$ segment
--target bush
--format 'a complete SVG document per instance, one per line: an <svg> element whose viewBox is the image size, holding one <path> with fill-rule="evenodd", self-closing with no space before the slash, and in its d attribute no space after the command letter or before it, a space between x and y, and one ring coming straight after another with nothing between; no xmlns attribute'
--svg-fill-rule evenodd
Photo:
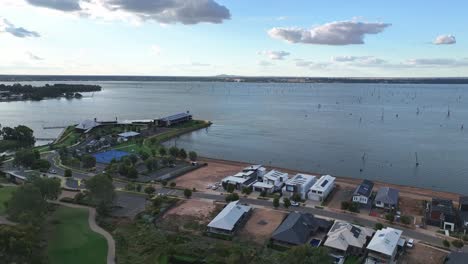
<svg viewBox="0 0 468 264"><path fill-rule="evenodd" d="M291 206L291 202L289 198L283 198L284 207L287 208Z"/></svg>
<svg viewBox="0 0 468 264"><path fill-rule="evenodd" d="M342 201L341 204L341 209L344 210L348 210L350 205L350 202L346 201Z"/></svg>
<svg viewBox="0 0 468 264"><path fill-rule="evenodd" d="M184 191L184 195L188 200L192 195L192 190L188 189L185 189Z"/></svg>
<svg viewBox="0 0 468 264"><path fill-rule="evenodd" d="M172 188L176 187L176 183L175 182L171 182L170 185L171 189Z"/></svg>
<svg viewBox="0 0 468 264"><path fill-rule="evenodd" d="M162 186L165 186L163 187L167 186L168 183L167 180L162 180L161 182Z"/></svg>
<svg viewBox="0 0 468 264"><path fill-rule="evenodd" d="M464 245L463 241L459 240L453 240L451 243L453 246L459 249L463 247Z"/></svg>
<svg viewBox="0 0 468 264"><path fill-rule="evenodd" d="M66 169L64 172L64 177L72 177L72 170L70 169Z"/></svg>
<svg viewBox="0 0 468 264"><path fill-rule="evenodd" d="M403 224L408 225L411 223L411 218L408 216L404 215L403 217L402 215L400 219Z"/></svg>
<svg viewBox="0 0 468 264"><path fill-rule="evenodd" d="M385 219L391 223L393 223L394 219L395 219L395 215L393 213L389 213L385 215Z"/></svg>
<svg viewBox="0 0 468 264"><path fill-rule="evenodd" d="M384 228L384 225L380 223L376 223L374 227L375 230L380 230Z"/></svg>
<svg viewBox="0 0 468 264"><path fill-rule="evenodd" d="M232 193L228 195L225 198L226 202L230 202L239 200L239 197L237 193Z"/></svg>
<svg viewBox="0 0 468 264"><path fill-rule="evenodd" d="M252 187L243 187L242 192L244 194L248 195L252 193Z"/></svg>
<svg viewBox="0 0 468 264"><path fill-rule="evenodd" d="M227 187L227 192L232 193L233 193L235 189L235 185L231 184L228 184Z"/></svg>
<svg viewBox="0 0 468 264"><path fill-rule="evenodd" d="M197 153L193 151L190 151L188 155L191 162L192 161L196 161L198 157Z"/></svg>
<svg viewBox="0 0 468 264"><path fill-rule="evenodd" d="M296 193L294 195L293 193L292 200L296 202L301 202L301 198L300 194Z"/></svg>
<svg viewBox="0 0 468 264"><path fill-rule="evenodd" d="M450 244L448 240L443 240L443 246L447 248L451 247L450 246Z"/></svg>
<svg viewBox="0 0 468 264"><path fill-rule="evenodd" d="M261 197L266 197L267 196L267 192L264 190L262 190L260 194Z"/></svg>
<svg viewBox="0 0 468 264"><path fill-rule="evenodd" d="M277 197L276 196L273 200L273 206L276 208L280 207L279 206L279 198Z"/></svg>
<svg viewBox="0 0 468 264"><path fill-rule="evenodd" d="M155 188L151 186L149 186L145 188L144 191L146 194L151 195L155 193Z"/></svg>

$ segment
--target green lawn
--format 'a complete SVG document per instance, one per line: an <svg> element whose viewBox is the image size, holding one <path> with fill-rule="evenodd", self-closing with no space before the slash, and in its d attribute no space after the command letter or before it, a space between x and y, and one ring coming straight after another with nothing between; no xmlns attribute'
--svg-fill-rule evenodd
<svg viewBox="0 0 468 264"><path fill-rule="evenodd" d="M88 209L79 209L60 206L51 216L51 230L49 234L48 249L48 255L51 264L81 264L86 263L105 264L107 256L107 243L104 237L92 231L88 224Z"/></svg>
<svg viewBox="0 0 468 264"><path fill-rule="evenodd" d="M0 215L2 215L4 214L6 209L4 203L5 202L9 200L11 198L12 194L16 189L16 187L12 187L8 186L6 187L4 187L0 188Z"/></svg>

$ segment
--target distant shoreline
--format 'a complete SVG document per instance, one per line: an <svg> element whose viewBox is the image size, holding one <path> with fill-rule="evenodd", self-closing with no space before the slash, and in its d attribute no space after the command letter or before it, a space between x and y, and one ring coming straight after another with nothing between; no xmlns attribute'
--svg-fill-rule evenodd
<svg viewBox="0 0 468 264"><path fill-rule="evenodd" d="M0 75L0 82L21 82L44 81L52 82L67 81L124 81L147 82L165 81L166 82L225 82L264 83L330 83L371 84L461 84L468 84L468 77L444 77L428 78L424 77L404 78L391 78L383 77L373 78L355 77L351 78L343 77L269 77L261 76L257 77L249 76L244 76L224 75L199 77L193 76L116 76L94 75Z"/></svg>

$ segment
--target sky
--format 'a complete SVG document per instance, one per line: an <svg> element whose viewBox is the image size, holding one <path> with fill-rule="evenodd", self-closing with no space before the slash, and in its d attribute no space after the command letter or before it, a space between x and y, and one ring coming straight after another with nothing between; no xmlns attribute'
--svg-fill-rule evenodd
<svg viewBox="0 0 468 264"><path fill-rule="evenodd" d="M289 0L120 0L0 0L0 74L114 75L199 76L230 75L263 76L356 77L468 77L468 30L467 1L414 0L410 1L339 0Z"/></svg>

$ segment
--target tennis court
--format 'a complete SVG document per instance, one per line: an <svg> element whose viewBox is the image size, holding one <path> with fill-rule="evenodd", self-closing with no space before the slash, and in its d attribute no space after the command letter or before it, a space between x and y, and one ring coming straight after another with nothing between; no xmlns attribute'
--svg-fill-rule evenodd
<svg viewBox="0 0 468 264"><path fill-rule="evenodd" d="M130 155L128 152L115 150L112 150L100 153L99 153L92 155L96 158L96 162L98 163L109 164L114 158L117 162L118 161L124 157Z"/></svg>

